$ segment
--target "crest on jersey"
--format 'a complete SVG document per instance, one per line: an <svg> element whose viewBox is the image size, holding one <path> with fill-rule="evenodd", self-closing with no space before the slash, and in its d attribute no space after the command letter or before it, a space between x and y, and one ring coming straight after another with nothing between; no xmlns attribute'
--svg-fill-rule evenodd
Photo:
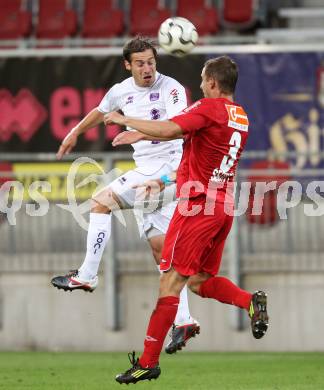
<svg viewBox="0 0 324 390"><path fill-rule="evenodd" d="M126 104L128 104L133 103L134 99L134 97L132 96L128 96L127 101L126 99Z"/></svg>
<svg viewBox="0 0 324 390"><path fill-rule="evenodd" d="M151 119L154 120L158 120L160 117L160 111L158 109L154 108L150 111L151 117Z"/></svg>
<svg viewBox="0 0 324 390"><path fill-rule="evenodd" d="M229 119L228 120L228 126L235 129L243 131L248 131L249 122L246 114L242 107L234 105L229 105L225 104L228 114Z"/></svg>
<svg viewBox="0 0 324 390"><path fill-rule="evenodd" d="M150 101L157 101L159 98L159 93L157 92L153 92L151 93L150 94Z"/></svg>

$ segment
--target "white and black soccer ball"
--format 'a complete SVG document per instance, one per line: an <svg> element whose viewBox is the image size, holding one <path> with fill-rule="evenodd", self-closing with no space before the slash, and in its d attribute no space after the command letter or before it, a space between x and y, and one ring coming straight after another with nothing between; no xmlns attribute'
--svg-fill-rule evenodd
<svg viewBox="0 0 324 390"><path fill-rule="evenodd" d="M198 40L198 35L197 31L195 27L188 19L181 17L172 17L174 18L169 18L162 23L159 29L158 36L159 43L162 48L168 53L179 57L183 56L189 53L195 46Z"/></svg>

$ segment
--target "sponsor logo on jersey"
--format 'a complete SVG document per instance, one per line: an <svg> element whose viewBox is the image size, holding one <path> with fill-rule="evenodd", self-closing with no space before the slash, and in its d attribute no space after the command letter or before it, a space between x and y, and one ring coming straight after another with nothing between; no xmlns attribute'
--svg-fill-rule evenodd
<svg viewBox="0 0 324 390"><path fill-rule="evenodd" d="M150 142L152 143L150 144L159 144L160 142L161 141L154 140Z"/></svg>
<svg viewBox="0 0 324 390"><path fill-rule="evenodd" d="M229 119L228 120L228 127L234 128L238 130L244 131L248 131L249 122L246 114L242 107L233 105L229 105L225 104L225 106L227 110Z"/></svg>
<svg viewBox="0 0 324 390"><path fill-rule="evenodd" d="M214 169L212 177L210 179L212 182L217 183L223 183L227 182L234 177L234 173L228 173L224 172L217 168L215 169Z"/></svg>
<svg viewBox="0 0 324 390"><path fill-rule="evenodd" d="M157 92L152 92L150 95L150 101L157 101L159 98L159 93Z"/></svg>
<svg viewBox="0 0 324 390"><path fill-rule="evenodd" d="M132 103L133 103L134 100L134 96L128 96L127 100L126 101L126 105Z"/></svg>
<svg viewBox="0 0 324 390"><path fill-rule="evenodd" d="M173 89L170 93L171 97L172 95L173 104L176 104L179 100L179 93L177 89Z"/></svg>
<svg viewBox="0 0 324 390"><path fill-rule="evenodd" d="M154 108L150 111L151 117L151 119L154 120L158 120L160 117L160 111L158 109Z"/></svg>

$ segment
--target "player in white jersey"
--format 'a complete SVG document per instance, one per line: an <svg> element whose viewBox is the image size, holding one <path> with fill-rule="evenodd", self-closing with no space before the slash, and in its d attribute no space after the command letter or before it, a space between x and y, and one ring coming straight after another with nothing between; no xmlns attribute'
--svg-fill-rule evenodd
<svg viewBox="0 0 324 390"><path fill-rule="evenodd" d="M71 291L77 289L88 291L93 291L98 285L97 273L104 249L111 233L111 211L117 208L129 209L134 207L136 192L135 186L151 180L162 178L163 182L168 184L173 181L169 178L179 165L182 155L182 140L157 139L144 136L140 133L128 129L127 137L134 149L133 157L137 168L124 174L115 180L97 194L93 195L87 239L87 249L84 261L80 268L65 275L54 277L51 282L57 288ZM107 93L98 106L88 113L82 121L70 131L61 144L57 156L60 160L64 154L69 153L77 143L78 136L93 127L104 121L104 115L112 111L120 110L126 115L142 119L162 120L171 118L188 106L184 87L175 80L156 71L157 52L150 40L137 37L125 44L123 51L124 63L127 70L131 72L131 76L122 82L114 85ZM150 245L157 264L159 264L165 235L176 205L174 198L173 201L150 213L144 214L140 228L144 233ZM187 340L199 333L199 325L190 315L187 298L186 286L181 293L179 307L172 333L172 338L166 349L167 353L173 353L184 346ZM173 189L173 184L168 187Z"/></svg>

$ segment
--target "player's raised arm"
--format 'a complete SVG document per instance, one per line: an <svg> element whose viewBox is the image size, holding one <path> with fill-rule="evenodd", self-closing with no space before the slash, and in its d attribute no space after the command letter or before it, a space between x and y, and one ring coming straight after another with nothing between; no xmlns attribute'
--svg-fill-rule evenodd
<svg viewBox="0 0 324 390"><path fill-rule="evenodd" d="M104 118L104 114L96 108L91 111L73 128L71 130L64 139L61 144L57 153L57 159L61 159L64 155L70 153L75 146L76 145L78 136L86 131L91 128L103 122Z"/></svg>
<svg viewBox="0 0 324 390"><path fill-rule="evenodd" d="M172 139L183 138L183 133L179 125L171 121L165 121L143 120L137 119L124 116L116 112L112 112L106 115L104 120L105 124L114 123L130 127L140 132L149 136L155 137L158 139L166 139L164 138Z"/></svg>

